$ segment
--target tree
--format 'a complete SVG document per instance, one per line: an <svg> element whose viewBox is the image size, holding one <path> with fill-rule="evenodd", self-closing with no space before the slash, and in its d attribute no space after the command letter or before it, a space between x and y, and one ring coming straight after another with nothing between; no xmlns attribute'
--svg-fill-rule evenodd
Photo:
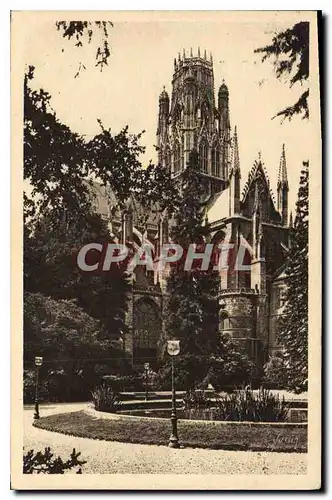
<svg viewBox="0 0 332 500"><path fill-rule="evenodd" d="M303 169L301 173L294 227L291 231L291 245L285 268L288 285L286 293L286 300L284 312L279 324L278 340L284 348L283 356L287 368L285 376L287 387L292 390L299 392L307 390L308 366L308 193L308 176L309 162L303 162Z"/></svg>
<svg viewBox="0 0 332 500"><path fill-rule="evenodd" d="M98 214L87 213L84 219L61 221L50 231L50 221L48 217L39 218L29 233L29 224L25 224L24 279L24 287L26 291L33 293L41 293L46 296L55 299L61 299L76 300L78 305L90 316L100 321L104 328L107 339L120 340L126 332L125 316L127 309L128 293L132 289L126 270L126 262L120 263L106 272L87 273L80 270L77 263L77 256L81 247L92 242L107 245L111 240L110 234L106 222L102 220ZM95 262L99 262L100 255L97 251ZM92 253L91 259L95 258Z"/></svg>
<svg viewBox="0 0 332 500"><path fill-rule="evenodd" d="M207 372L203 383L206 387L209 383L217 390L231 389L238 388L246 384L259 382L259 375L256 367L253 361L249 359L247 352L243 349L227 334L222 334L220 337L218 347L215 352L210 358Z"/></svg>
<svg viewBox="0 0 332 500"><path fill-rule="evenodd" d="M283 352L278 352L272 356L264 366L264 373L263 382L264 386L274 389L276 388L281 389L287 387L287 379L286 375L288 370L285 358Z"/></svg>
<svg viewBox="0 0 332 500"><path fill-rule="evenodd" d="M30 66L24 81L24 179L29 183L31 190L31 197L25 196L25 216L30 218L40 215L52 215L56 225L66 212L73 219L77 220L93 210L93 192L91 188L93 179L110 186L118 200L122 202L128 197L134 188L138 191L143 191L142 163L138 160L145 148L139 144L142 134L128 134L128 126L113 136L109 130L105 129L100 121L101 133L96 135L91 141L87 142L78 134L74 133L64 124L59 121L51 105L51 97L44 89L33 90L31 86L35 68Z"/></svg>
<svg viewBox="0 0 332 500"><path fill-rule="evenodd" d="M262 54L262 63L270 57L274 57L274 68L278 79L290 76L289 85L291 87L297 83L303 84L303 82L307 81L309 76L309 22L299 22L292 27L284 31L275 34L270 45L256 49L254 52ZM294 115L299 114L304 119L309 118L308 98L309 94L309 88L304 90L296 103L278 112L275 116L280 116L284 119L292 119Z"/></svg>
<svg viewBox="0 0 332 500"><path fill-rule="evenodd" d="M218 326L218 277L217 272L212 270L212 264L211 259L207 270L201 270L201 259L196 259L190 269L185 269L185 262L190 245L196 244L196 252L204 252L206 239L209 233L209 226L204 224L204 205L201 200L203 193L202 181L199 172L197 151L193 150L190 154L189 161L183 175L183 193L179 203L179 207L175 215L175 222L172 232L172 240L183 248L183 257L171 266L170 274L167 281L167 289L168 297L166 312L166 329L172 336L181 339L181 350L187 354L209 354L217 344Z"/></svg>
<svg viewBox="0 0 332 500"><path fill-rule="evenodd" d="M162 212L166 209L171 215L177 206L178 196L178 191L168 170L160 166L151 163L145 168L138 157L145 152L145 147L139 144L144 131L136 135L128 132L127 126L117 135L112 135L111 130L104 127L100 120L98 120L101 130L98 134L87 143L87 161L94 176L105 186L109 186L115 195L120 208L122 208L129 197L133 197L135 202L139 204L147 215L153 210ZM143 225L147 221L142 221Z"/></svg>
<svg viewBox="0 0 332 500"><path fill-rule="evenodd" d="M45 215L49 213L53 214L56 220L61 219L63 212L68 210L74 218L90 210L91 206L91 200L88 183L83 181L89 174L89 167L86 161L85 144L82 137L74 133L65 125L58 120L50 102L51 96L42 89L38 91L32 89L31 84L34 74L34 67L30 66L24 78L24 179L29 183L31 190L31 197L25 196L25 203L24 210L25 218L35 217L39 214Z"/></svg>
<svg viewBox="0 0 332 500"><path fill-rule="evenodd" d="M256 368L253 362L249 358L246 352L226 334L220 334L218 346L213 346L209 354L186 353L182 353L174 358L176 382L176 388L183 390L189 390L197 388L201 388L205 389L211 384L216 391L227 390L241 387L245 384L256 382ZM171 390L171 373L172 367L169 357L159 371L157 378L157 384L160 389L166 390Z"/></svg>
<svg viewBox="0 0 332 500"><path fill-rule="evenodd" d="M111 370L117 367L124 356L119 344L109 339L101 322L88 315L74 300L59 299L55 300L42 294L25 292L24 297L24 364L26 371L26 396L29 397L31 391L29 374L32 367L34 356L38 355L44 357L44 362L41 368L41 376L42 390L46 399L75 400L85 400L90 397L90 392L100 380L100 373L96 370L97 365L106 366Z"/></svg>
<svg viewBox="0 0 332 500"><path fill-rule="evenodd" d="M84 47L83 45L86 41L90 44L93 37L98 39L98 35L102 37L99 44L98 41L95 56L96 62L95 66L100 68L101 72L106 64L108 66L108 60L111 54L108 41L109 35L109 28L113 28L113 23L109 21L96 21L92 22L84 21L59 21L55 23L57 30L62 33L62 37L68 40L74 39L76 48ZM86 69L85 65L80 61L77 73L75 74L75 78L78 77L81 71Z"/></svg>

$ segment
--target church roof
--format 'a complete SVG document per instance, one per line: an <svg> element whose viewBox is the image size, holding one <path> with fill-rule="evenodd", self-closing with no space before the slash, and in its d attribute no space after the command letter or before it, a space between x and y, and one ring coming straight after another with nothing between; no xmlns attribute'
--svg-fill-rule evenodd
<svg viewBox="0 0 332 500"><path fill-rule="evenodd" d="M92 182L92 192L94 196L94 205L97 212L101 214L101 216L108 219L112 219L111 211L115 215L114 209L116 212L119 210L118 201L115 194L110 187L102 185L97 182ZM133 211L134 223L139 225L141 220L145 218L146 210L133 194L132 194L129 202ZM160 219L160 216L157 202L155 206L148 214L148 218L146 221L147 224L157 225Z"/></svg>
<svg viewBox="0 0 332 500"><path fill-rule="evenodd" d="M94 205L97 212L101 214L101 216L105 217L109 217L109 207L116 204L116 198L114 194L110 189L103 185L97 182L93 181L92 184L92 192L94 196Z"/></svg>
<svg viewBox="0 0 332 500"><path fill-rule="evenodd" d="M207 215L209 223L217 222L215 221L225 218L229 215L229 187L223 191L212 196L208 204Z"/></svg>

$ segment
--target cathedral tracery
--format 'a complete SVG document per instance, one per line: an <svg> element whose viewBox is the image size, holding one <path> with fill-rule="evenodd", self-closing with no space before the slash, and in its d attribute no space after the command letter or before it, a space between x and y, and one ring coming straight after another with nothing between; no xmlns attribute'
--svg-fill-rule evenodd
<svg viewBox="0 0 332 500"><path fill-rule="evenodd" d="M204 139L203 139L200 144L199 147L199 154L200 164L200 168L203 173L207 173L208 171L208 145L206 140Z"/></svg>
<svg viewBox="0 0 332 500"><path fill-rule="evenodd" d="M166 113L166 103L170 102L167 94L164 90L160 97L160 113L157 137L159 146L163 146L161 153L162 159L161 164L167 166L169 162L167 158L167 146L172 143L171 172L177 175L186 167L190 152L193 148L197 148L201 158L200 165L201 172L205 174L205 183L207 194L214 192L219 192L226 186L227 178L227 170L224 166L228 160L230 147L230 142L225 142L223 147L221 147L223 137L229 138L229 122L228 89L224 82L219 90L218 105L215 105L213 66L212 58L208 59L200 56L188 56L175 60L172 87L172 98L170 104L170 112ZM165 133L170 129L171 133Z"/></svg>

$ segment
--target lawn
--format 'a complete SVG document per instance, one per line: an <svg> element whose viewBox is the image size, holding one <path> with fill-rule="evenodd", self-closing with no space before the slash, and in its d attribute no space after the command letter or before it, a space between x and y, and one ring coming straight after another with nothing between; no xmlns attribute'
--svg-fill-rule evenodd
<svg viewBox="0 0 332 500"><path fill-rule="evenodd" d="M222 424L218 422L198 422L178 420L178 431L180 444L185 447L234 450L289 452L307 452L307 427L303 425L239 423ZM170 434L170 421L165 419L121 418L116 420L99 418L97 419L83 411L47 416L35 421L35 427L65 434L99 440L146 444L167 445Z"/></svg>

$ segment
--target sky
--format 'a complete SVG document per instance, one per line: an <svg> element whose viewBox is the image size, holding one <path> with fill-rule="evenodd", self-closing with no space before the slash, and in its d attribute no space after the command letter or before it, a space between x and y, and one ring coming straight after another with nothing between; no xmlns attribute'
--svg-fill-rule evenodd
<svg viewBox="0 0 332 500"><path fill-rule="evenodd" d="M108 65L102 72L94 66L95 41L76 49L73 41L63 40L52 19L35 16L30 20L24 44L24 63L36 66L34 85L48 91L52 97L51 103L60 120L65 123L74 131L83 134L88 138L99 132L98 118L115 133L128 124L131 133L138 133L145 130L141 143L147 147L142 162L157 161L155 151L158 110L158 97L164 86L170 95L174 59L184 48L188 54L192 47L195 54L199 45L202 55L205 50L213 55L214 67L215 95L223 78L229 89L231 127L237 126L243 188L259 150L270 179L271 187L275 194L282 144L285 143L290 191L289 196L290 209L294 210L302 161L310 159L313 154L311 137L313 132L312 124L297 117L290 122L281 123L279 118L271 119L278 111L295 102L303 90L299 85L290 90L287 81L277 81L271 60L262 64L259 54L254 54L254 49L269 43L274 33L306 19L307 13L285 12L224 12L140 13L108 13L115 26L110 31L111 56ZM81 60L87 68L74 78Z"/></svg>

